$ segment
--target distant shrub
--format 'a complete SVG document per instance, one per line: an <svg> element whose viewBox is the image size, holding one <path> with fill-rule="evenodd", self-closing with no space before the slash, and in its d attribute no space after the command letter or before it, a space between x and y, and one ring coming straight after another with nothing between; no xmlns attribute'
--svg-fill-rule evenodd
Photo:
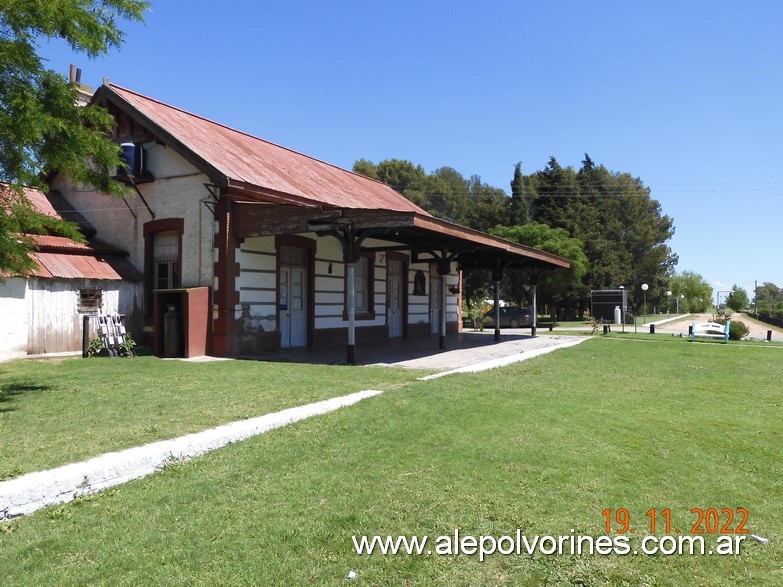
<svg viewBox="0 0 783 587"><path fill-rule="evenodd" d="M749 330L748 326L744 323L738 320L734 320L730 322L729 333L729 340L740 340L749 334Z"/></svg>
<svg viewBox="0 0 783 587"><path fill-rule="evenodd" d="M474 303L469 311L469 316L473 323L474 331L483 331L486 318L484 314L484 308L481 304Z"/></svg>
<svg viewBox="0 0 783 587"><path fill-rule="evenodd" d="M749 329L746 324L738 320L732 320L729 329L729 340L740 340L749 334ZM713 321L714 321L720 324L724 324L731 318L731 312L719 311L713 317Z"/></svg>

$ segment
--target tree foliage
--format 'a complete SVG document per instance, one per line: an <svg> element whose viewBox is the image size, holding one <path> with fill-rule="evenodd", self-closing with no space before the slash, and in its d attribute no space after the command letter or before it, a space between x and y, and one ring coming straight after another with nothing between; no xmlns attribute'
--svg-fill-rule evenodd
<svg viewBox="0 0 783 587"><path fill-rule="evenodd" d="M628 290L632 307L640 308L643 297L641 286L644 282L649 285L648 300L663 297L677 257L666 243L674 235L673 219L663 214L659 203L650 197L650 191L640 180L627 173L612 173L602 165L596 165L587 153L578 172L570 167L562 167L553 156L544 169L531 175L527 182L531 199L532 219L564 230L582 242L590 265L582 280L582 288L573 292L572 303L586 303L592 289L612 289L622 286Z"/></svg>
<svg viewBox="0 0 783 587"><path fill-rule="evenodd" d="M0 185L0 235L8 235L4 237L0 236L0 258L4 274L24 275L34 271L36 266L28 254L34 245L33 235L53 234L68 237L79 242L84 242L84 238L77 225L33 210L23 190L20 194L9 186Z"/></svg>
<svg viewBox="0 0 783 587"><path fill-rule="evenodd" d="M511 226L522 225L529 221L529 216L528 201L526 195L526 186L525 179L521 170L521 163L516 163L513 176L511 183L511 200L509 206L509 213L508 224Z"/></svg>
<svg viewBox="0 0 783 587"><path fill-rule="evenodd" d="M731 292L726 301L726 305L734 311L739 312L745 309L749 306L749 298L745 289L738 286L739 285L734 284Z"/></svg>
<svg viewBox="0 0 783 587"><path fill-rule="evenodd" d="M429 174L420 166L406 160L393 159L381 161L377 165L361 158L353 166L354 171L385 183L434 216L439 218L485 231L507 219L509 199L503 190L491 186L481 181L480 177L476 175L466 178L452 167L442 167Z"/></svg>
<svg viewBox="0 0 783 587"><path fill-rule="evenodd" d="M567 299L573 296L575 291L581 289L582 279L588 270L589 262L584 252L584 244L578 239L571 237L567 231L561 228L553 228L542 223L532 221L523 225L511 226L497 226L489 231L490 233L510 241L529 246L566 258L571 262L571 268L565 271L546 272L539 283L542 293L541 300L551 302L561 299ZM531 301L528 290L529 281L524 273L511 270L504 278L502 285L503 298L514 300L517 305L524 306L523 300Z"/></svg>
<svg viewBox="0 0 783 587"><path fill-rule="evenodd" d="M758 286L754 295L754 299L753 303L759 314L764 314L779 318L783 317L783 290L775 284L771 282L764 282L762 285Z"/></svg>
<svg viewBox="0 0 783 587"><path fill-rule="evenodd" d="M66 172L77 182L90 185L108 194L123 195L123 186L110 179L110 173L119 163L119 147L109 139L114 121L106 111L94 105L77 107L77 86L51 70L46 69L38 52L38 39L64 39L74 51L97 57L121 45L124 36L117 24L118 19L140 21L149 3L138 0L0 0L0 180L15 191L17 196L13 206L0 206L0 239L13 238L13 234L24 230L23 223L17 217L21 210L31 208L22 191L22 186L32 186L47 190L44 173L54 171ZM18 263L19 257L0 246L0 269L8 273L17 273L26 268Z"/></svg>
<svg viewBox="0 0 783 587"><path fill-rule="evenodd" d="M713 288L700 274L687 270L673 276L670 283L670 289L674 296L686 296L680 302L680 310L683 312L704 312L710 307L712 298Z"/></svg>
<svg viewBox="0 0 783 587"><path fill-rule="evenodd" d="M377 164L364 160L357 161L353 170L383 181L435 216L484 231L499 227L494 233L527 245L540 225L562 230L557 237L576 239L586 260L584 267L562 279L549 278L539 291L542 295L557 298L567 312L578 317L587 306L591 290L624 287L628 290L632 307L641 308L643 296L641 284L648 284L648 302L664 298L678 258L667 244L674 232L673 220L662 212L659 202L651 198L650 191L641 180L628 173L613 173L586 155L579 170L561 166L555 157L551 157L544 169L525 176L517 163L510 183L511 196L484 183L475 175L467 179L451 167L441 168L430 174L409 161L389 160ZM523 276L509 277L504 292L519 304L527 297ZM466 277L465 284L473 290L485 289L489 282L488 275L475 273ZM517 227L529 225L530 234L514 232Z"/></svg>

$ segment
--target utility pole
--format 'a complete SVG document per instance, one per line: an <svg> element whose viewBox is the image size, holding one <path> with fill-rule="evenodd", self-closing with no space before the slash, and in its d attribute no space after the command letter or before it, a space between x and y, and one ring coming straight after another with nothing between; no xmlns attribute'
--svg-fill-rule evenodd
<svg viewBox="0 0 783 587"><path fill-rule="evenodd" d="M758 316L758 290L757 281L758 280L754 281L754 312L756 319Z"/></svg>

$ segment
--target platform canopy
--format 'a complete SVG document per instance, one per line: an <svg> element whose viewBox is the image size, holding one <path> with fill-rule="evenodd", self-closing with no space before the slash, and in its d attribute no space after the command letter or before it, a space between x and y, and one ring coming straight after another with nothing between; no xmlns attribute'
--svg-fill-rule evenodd
<svg viewBox="0 0 783 587"><path fill-rule="evenodd" d="M569 268L570 264L567 259L530 247L512 242L415 211L370 210L313 208L290 205L277 205L258 202L241 201L236 204L234 231L238 238L309 232L324 234L351 231L356 235L394 243L386 246L362 246L362 250L379 251L411 251L413 262L443 259L443 254L467 268L491 268L500 262L506 267L543 270Z"/></svg>

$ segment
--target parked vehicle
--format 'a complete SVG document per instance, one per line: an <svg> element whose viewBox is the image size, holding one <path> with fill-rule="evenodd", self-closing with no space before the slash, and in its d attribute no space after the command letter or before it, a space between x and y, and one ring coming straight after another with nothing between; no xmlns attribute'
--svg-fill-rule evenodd
<svg viewBox="0 0 783 587"><path fill-rule="evenodd" d="M524 326L530 326L532 323L532 317L529 309L510 306L500 307L500 328L518 328ZM492 308L484 314L484 324L485 328L489 327L494 328L495 324L495 309Z"/></svg>

